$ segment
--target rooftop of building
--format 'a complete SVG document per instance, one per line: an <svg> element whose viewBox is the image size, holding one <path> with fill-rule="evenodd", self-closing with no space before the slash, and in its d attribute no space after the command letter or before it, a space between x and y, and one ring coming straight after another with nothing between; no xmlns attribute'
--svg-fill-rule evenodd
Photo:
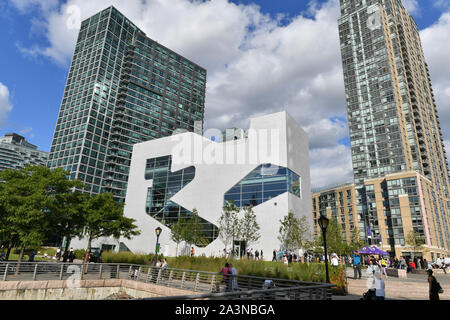
<svg viewBox="0 0 450 320"><path fill-rule="evenodd" d="M344 183L326 186L312 189L313 197L315 194L319 194L328 192L339 189L342 189L355 186L353 182L346 182L348 183Z"/></svg>
<svg viewBox="0 0 450 320"><path fill-rule="evenodd" d="M6 133L4 137L0 137L0 142L5 143L16 145L24 147L31 149L37 150L37 146L29 142L22 136L16 133Z"/></svg>
<svg viewBox="0 0 450 320"><path fill-rule="evenodd" d="M163 45L157 41L151 38L141 29L137 26L129 19L119 10L115 7L116 6L111 5L110 6L94 14L87 18L82 21L82 24L93 17L107 10L112 10L123 17L125 20L141 34L156 43L161 47L181 57L194 65L199 68L207 74L207 70L203 67L189 59L186 58L178 53Z"/></svg>

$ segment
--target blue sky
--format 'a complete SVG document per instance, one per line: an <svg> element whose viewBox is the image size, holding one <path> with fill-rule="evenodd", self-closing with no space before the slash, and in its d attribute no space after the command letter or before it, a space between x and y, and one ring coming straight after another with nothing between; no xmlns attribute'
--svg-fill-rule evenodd
<svg viewBox="0 0 450 320"><path fill-rule="evenodd" d="M271 25L275 20L259 22L257 30L246 44L246 52L231 52L226 58L212 49L219 38L229 42L233 31L217 26L220 36L205 34L203 41L200 36L192 40L194 44L210 42L212 53L203 55L204 48L193 48L188 45L189 40L183 41L171 38L164 23L157 25L143 19L135 23L145 30L146 24L159 41L208 68L208 82L211 86L206 98L212 106L206 108L206 115L209 125L218 127L237 122L245 126L248 116L282 108L287 108L308 132L318 132L313 128L308 128L308 121L329 128L324 134L337 136L334 145L322 145L328 136L323 137L322 141L312 141L313 148L324 152L324 148L329 148L328 156L335 157L336 147L341 146L348 147L348 130L345 123L345 108L343 83L338 69L332 76L320 68L321 61L311 60L318 64L317 72L303 65L300 74L310 73L309 77L320 84L322 80L335 83L341 81L333 90L338 98L332 98L337 101L333 114L325 116L329 110L325 108L321 116L295 114L292 104L295 99L283 101L281 106L275 106L265 102L282 92L278 89L271 92L257 84L248 91L259 89L262 93L257 97L248 95L242 98L249 107L245 112L237 112L231 115L224 112L220 102L224 100L229 104L229 96L221 100L217 93L223 84L219 80L228 77L228 81L251 81L236 73L224 75L233 65L238 66L245 62L246 57L261 49L262 54L276 66L276 55L270 55L278 50L277 44L296 38L289 30L297 26L299 30L312 27L298 16L313 20L318 19L314 12L308 11L311 2L296 0L262 0L258 1L240 0L232 0L233 3L248 6L255 3L260 7L249 13L225 4L226 0L217 0L215 4L202 6L203 10L216 10L220 3L224 9L223 19L229 19L229 28L245 18L252 19L260 19L267 13L273 20L283 14L284 18L279 25ZM57 4L55 0L8 0L0 2L0 10L3 14L0 20L0 40L2 44L0 52L0 84L9 88L9 99L12 109L8 114L6 119L0 119L0 136L9 131L21 133L31 142L37 145L42 150L49 151L69 67L71 44L58 48L59 44L54 40L64 38L63 29L53 39L49 34L55 33L56 17L62 14L59 9L68 1L81 4L83 0L67 0ZM428 1L420 1L420 7L416 7L413 14L421 30L428 28L437 22L443 13L447 11L446 1ZM132 4L138 7L138 1L102 0L99 8L114 3L124 14L138 17L137 11L131 8ZM313 45L324 46L318 42L309 42L307 38L304 45L296 43L300 60ZM331 35L330 39L336 42L328 50L334 50L335 64L340 68L337 36ZM335 23L337 8L333 10L324 9L320 12ZM197 10L193 3L180 5L187 0L169 0L177 3L173 10L179 7ZM63 54L41 54L46 48L56 48ZM315 100L314 87L304 91L305 96L312 95L311 100ZM228 92L237 100L241 97L228 88L222 92ZM237 37L245 38L242 32L249 32L235 29ZM295 51L286 53L282 47L284 56L295 56ZM318 0L314 2L318 7L328 1ZM170 16L171 7L167 6L163 12ZM192 17L186 13L186 21L192 21ZM337 32L337 24L329 29ZM236 110L242 109L238 102L236 102ZM90 2L84 2L88 6L95 6ZM296 95L288 87L289 94ZM266 105L259 109L252 107ZM314 27L320 28L319 21ZM418 2L414 0L407 0L412 3ZM45 3L44 9L39 3ZM73 31L68 37L74 37ZM255 79L259 78L255 70ZM287 87L283 82L280 86ZM233 21L234 13L237 18Z"/></svg>

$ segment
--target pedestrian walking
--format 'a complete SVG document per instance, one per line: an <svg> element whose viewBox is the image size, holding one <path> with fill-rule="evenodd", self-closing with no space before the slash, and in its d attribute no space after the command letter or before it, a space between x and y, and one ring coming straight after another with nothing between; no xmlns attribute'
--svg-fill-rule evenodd
<svg viewBox="0 0 450 320"><path fill-rule="evenodd" d="M273 256L272 261L277 261L277 252L275 248L273 251Z"/></svg>
<svg viewBox="0 0 450 320"><path fill-rule="evenodd" d="M264 260L263 251L261 248L260 252L261 260Z"/></svg>
<svg viewBox="0 0 450 320"><path fill-rule="evenodd" d="M191 257L195 255L195 251L193 246L191 249Z"/></svg>
<svg viewBox="0 0 450 320"><path fill-rule="evenodd" d="M255 252L255 259L258 260L259 260L259 252L257 249Z"/></svg>
<svg viewBox="0 0 450 320"><path fill-rule="evenodd" d="M416 258L418 257L414 257L413 261L415 266L414 270L415 269L419 269L420 268L418 259Z"/></svg>
<svg viewBox="0 0 450 320"><path fill-rule="evenodd" d="M238 285L238 281L237 276L238 272L237 272L236 268L233 267L232 262L231 264L230 262L229 267L231 270L231 275L232 273L231 279L232 277L231 283L232 281L231 290L234 292L239 290Z"/></svg>
<svg viewBox="0 0 450 320"><path fill-rule="evenodd" d="M447 267L445 261L445 259L442 259L441 268L442 270L443 268L444 273L447 274Z"/></svg>
<svg viewBox="0 0 450 320"><path fill-rule="evenodd" d="M435 277L433 275L433 271L430 269L428 269L427 272L428 276L429 290L429 299L433 301L440 300L439 295L440 292L442 292L442 289L440 285L437 281Z"/></svg>
<svg viewBox="0 0 450 320"><path fill-rule="evenodd" d="M353 263L354 275L354 279L358 278L357 277L357 273L359 275L359 279L361 279L362 275L361 270L361 258L358 252L356 251L354 251L352 258Z"/></svg>
<svg viewBox="0 0 450 320"><path fill-rule="evenodd" d="M63 257L63 263L66 263L69 257L69 252L65 251L62 257Z"/></svg>
<svg viewBox="0 0 450 320"><path fill-rule="evenodd" d="M30 254L29 257L28 262L34 262L35 253L34 249Z"/></svg>
<svg viewBox="0 0 450 320"><path fill-rule="evenodd" d="M222 283L225 283L226 288L225 289L226 292L229 292L231 287L230 284L231 277L229 277L229 274L232 274L232 270L230 268L228 263L227 262L223 268L222 268L220 272L223 276L223 277Z"/></svg>
<svg viewBox="0 0 450 320"><path fill-rule="evenodd" d="M388 264L386 260L382 257L379 262L380 266L381 274L385 276L387 276L386 267L387 269L387 264Z"/></svg>
<svg viewBox="0 0 450 320"><path fill-rule="evenodd" d="M283 262L287 267L289 263L287 255L284 255L283 260Z"/></svg>
<svg viewBox="0 0 450 320"><path fill-rule="evenodd" d="M75 256L73 248L70 248L69 255L69 262L72 263L73 263L73 262L75 258Z"/></svg>

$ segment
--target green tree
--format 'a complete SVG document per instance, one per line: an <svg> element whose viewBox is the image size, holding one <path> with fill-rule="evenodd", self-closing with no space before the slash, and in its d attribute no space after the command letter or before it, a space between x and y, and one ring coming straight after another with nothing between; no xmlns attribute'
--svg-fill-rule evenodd
<svg viewBox="0 0 450 320"><path fill-rule="evenodd" d="M256 219L256 215L254 214L252 206L244 207L244 214L242 218L238 220L237 225L239 228L239 234L234 234L239 238L234 238L239 240L244 241L247 247L251 244L257 242L261 237L259 233L260 227Z"/></svg>
<svg viewBox="0 0 450 320"><path fill-rule="evenodd" d="M101 237L108 237L112 236L115 238L124 237L130 239L132 236L141 234L134 223L135 219L128 218L123 216L123 205L114 200L113 195L109 193L102 193L102 194L91 196L85 204L84 211L85 211L84 218L85 234L88 240L87 251L88 254L91 250L92 241ZM86 263L89 256L86 254L84 261Z"/></svg>
<svg viewBox="0 0 450 320"><path fill-rule="evenodd" d="M0 224L0 241L5 242L8 249L7 259L12 246L19 246L21 250L19 261L23 258L24 248L40 246L48 237L56 235L65 236L78 235L80 232L83 212L80 205L83 201L79 197L78 193L72 191L76 188L82 188L83 184L77 180L68 180L69 173L60 168L52 170L44 166L27 166L23 169L17 170L6 170L0 173L0 180L4 181L0 186L0 206L4 222Z"/></svg>
<svg viewBox="0 0 450 320"><path fill-rule="evenodd" d="M193 244L198 245L199 245L202 240L203 236L204 238L203 230L200 217L199 217L197 209L194 208L191 215L186 221L183 228L182 229L182 236L184 240L189 246L190 248Z"/></svg>
<svg viewBox="0 0 450 320"><path fill-rule="evenodd" d="M179 219L179 221L171 226L171 240L176 243L176 256L178 256L178 248L180 243L184 241L185 228L185 224L183 224Z"/></svg>
<svg viewBox="0 0 450 320"><path fill-rule="evenodd" d="M279 234L278 239L284 249L295 250L302 248L305 248L309 246L310 235L309 224L306 217L297 218L293 212L289 212L287 216L280 220L281 225L279 229Z"/></svg>
<svg viewBox="0 0 450 320"><path fill-rule="evenodd" d="M26 247L37 247L41 245L52 229L50 217L50 210L53 202L51 183L53 176L53 172L45 166L31 166L27 165L24 169L16 170L7 170L0 172L0 180L4 182L0 190L1 193L0 198L4 212L4 219L6 223L0 227L3 237L8 236L21 249L19 257L19 263L22 259Z"/></svg>
<svg viewBox="0 0 450 320"><path fill-rule="evenodd" d="M417 231L411 230L408 234L405 241L408 246L412 248L412 259L414 259L414 256L416 252L422 252L424 249L424 245L426 242L425 240Z"/></svg>
<svg viewBox="0 0 450 320"><path fill-rule="evenodd" d="M219 219L218 224L219 232L219 236L224 244L226 249L229 249L228 244L233 242L234 240L239 238L241 231L239 223L238 212L239 214L239 207L238 209L233 201L226 201L225 205L224 205L221 217Z"/></svg>
<svg viewBox="0 0 450 320"><path fill-rule="evenodd" d="M364 247L365 243L360 238L359 230L357 228L353 228L351 232L351 240L349 245L348 243L347 249L345 253L348 254L352 252L353 251L357 251Z"/></svg>
<svg viewBox="0 0 450 320"><path fill-rule="evenodd" d="M59 168L56 169L52 170L52 176L49 182L50 195L52 199L49 212L50 212L49 218L51 223L51 232L50 236L58 235L61 239L66 237L67 241L63 252L67 252L70 243L70 239L81 236L83 232L84 222L84 205L89 199L89 195L78 191L86 186L80 180L69 180L68 177L70 173Z"/></svg>
<svg viewBox="0 0 450 320"><path fill-rule="evenodd" d="M328 253L335 253L341 255L345 253L347 245L343 238L342 229L338 222L336 218L332 218L329 222L326 233L327 249ZM318 246L323 246L323 235L321 234L316 244Z"/></svg>

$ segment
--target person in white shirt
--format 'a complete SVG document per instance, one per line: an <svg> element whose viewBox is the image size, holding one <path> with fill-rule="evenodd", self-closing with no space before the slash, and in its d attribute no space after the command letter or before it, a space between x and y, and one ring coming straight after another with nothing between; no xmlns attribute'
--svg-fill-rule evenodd
<svg viewBox="0 0 450 320"><path fill-rule="evenodd" d="M337 266L335 267L339 266L339 261L336 254L334 254L331 259L331 265L333 266Z"/></svg>
<svg viewBox="0 0 450 320"><path fill-rule="evenodd" d="M384 279L379 271L377 271L374 276L373 285L373 287L376 289L376 293L375 293L377 301L378 300L385 300L385 283Z"/></svg>

